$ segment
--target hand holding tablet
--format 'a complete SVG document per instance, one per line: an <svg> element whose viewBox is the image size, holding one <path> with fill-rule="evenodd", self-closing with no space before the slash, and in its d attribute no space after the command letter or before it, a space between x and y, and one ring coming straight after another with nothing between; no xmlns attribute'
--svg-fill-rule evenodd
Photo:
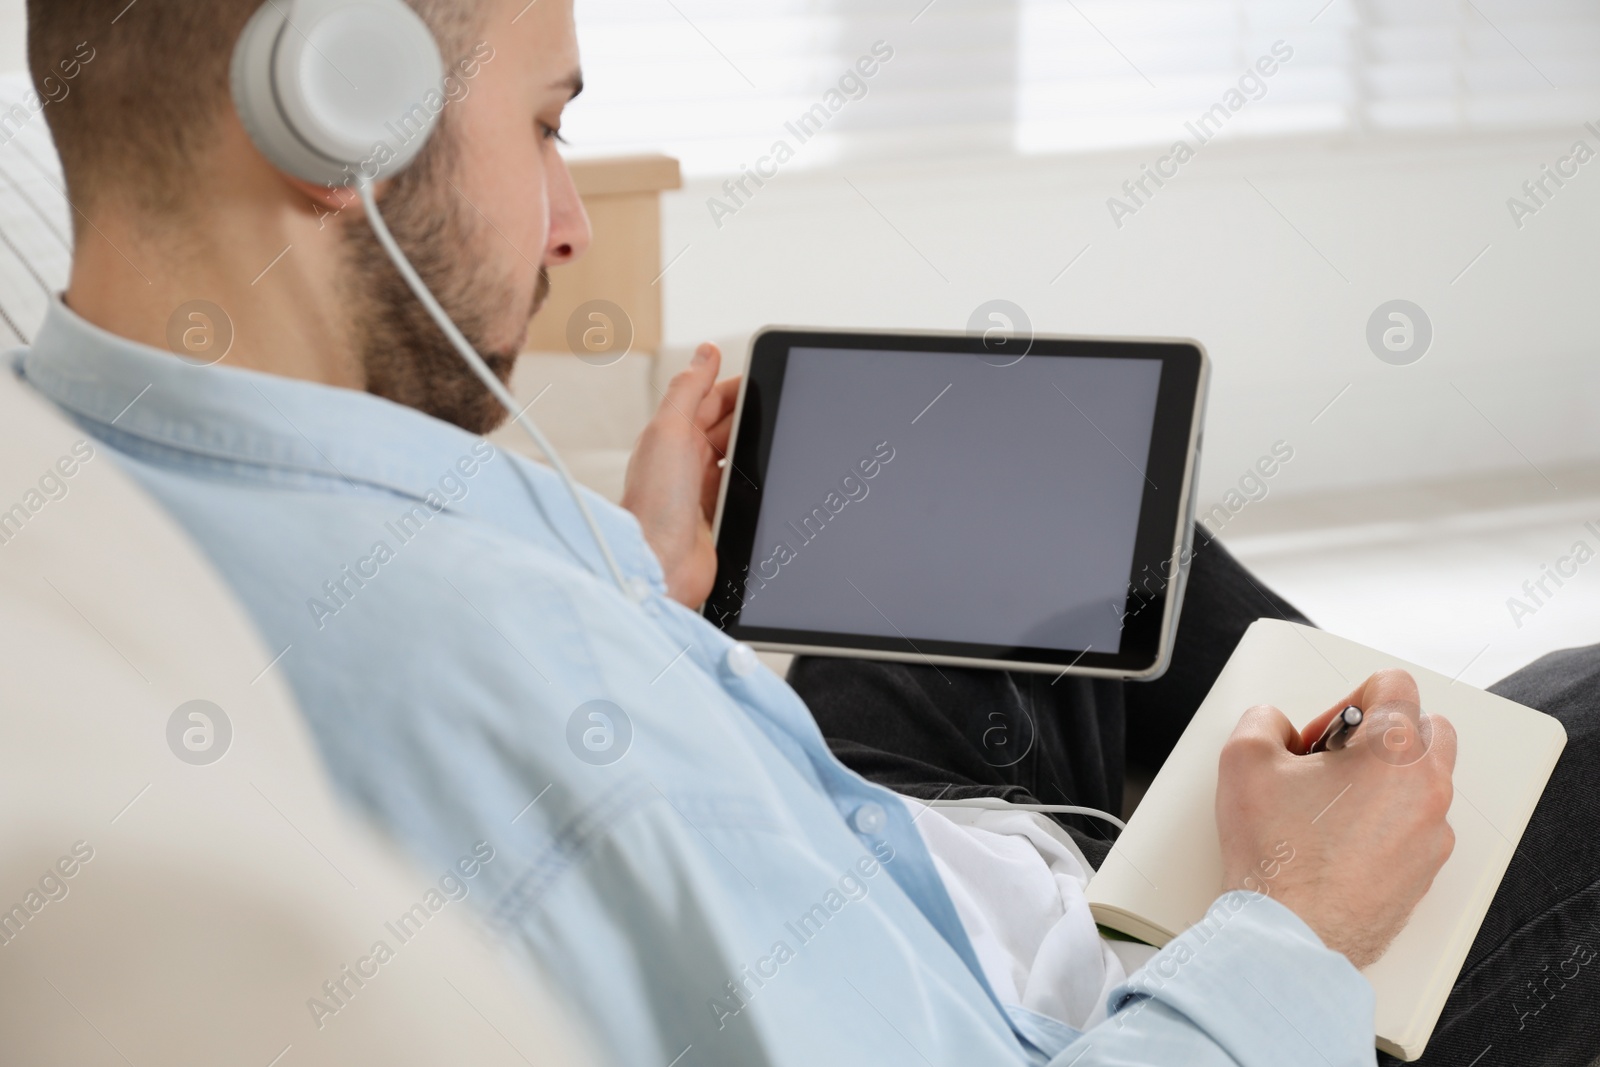
<svg viewBox="0 0 1600 1067"><path fill-rule="evenodd" d="M1207 366L1203 349L1193 341L1036 337L1023 356L997 357L980 336L768 329L756 337L739 401L717 515L718 577L704 614L732 636L771 650L1119 677L1156 677L1166 668L1186 574Z"/></svg>

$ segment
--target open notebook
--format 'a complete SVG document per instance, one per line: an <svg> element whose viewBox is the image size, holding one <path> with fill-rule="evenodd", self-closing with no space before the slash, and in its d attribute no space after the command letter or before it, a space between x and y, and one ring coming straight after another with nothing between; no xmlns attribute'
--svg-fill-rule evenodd
<svg viewBox="0 0 1600 1067"><path fill-rule="evenodd" d="M1219 752L1246 707L1270 702L1300 728L1379 669L1401 666L1416 677L1424 709L1443 713L1455 726L1459 744L1449 822L1457 837L1454 852L1386 955L1364 972L1376 991L1377 1047L1407 1061L1421 1054L1567 738L1558 720L1336 636L1285 622L1261 620L1249 630L1085 892L1096 920L1104 926L1159 947L1199 920L1223 887L1223 867L1214 811Z"/></svg>

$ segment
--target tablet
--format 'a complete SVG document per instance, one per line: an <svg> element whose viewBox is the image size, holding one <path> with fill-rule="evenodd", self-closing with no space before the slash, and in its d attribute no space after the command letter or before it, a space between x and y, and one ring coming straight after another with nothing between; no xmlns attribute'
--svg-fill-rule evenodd
<svg viewBox="0 0 1600 1067"><path fill-rule="evenodd" d="M1193 499L1208 373L1207 356L1197 341L1076 337L991 338L965 333L903 333L767 328L755 338L736 413L715 522L720 573L703 614L732 637L766 650L1123 678L1157 678L1168 664L1192 546Z"/></svg>

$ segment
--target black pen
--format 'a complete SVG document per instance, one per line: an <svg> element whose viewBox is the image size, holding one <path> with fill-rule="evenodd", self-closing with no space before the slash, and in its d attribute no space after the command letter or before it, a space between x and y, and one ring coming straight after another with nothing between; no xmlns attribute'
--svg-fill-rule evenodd
<svg viewBox="0 0 1600 1067"><path fill-rule="evenodd" d="M1362 723L1364 715L1361 709L1352 705L1346 707L1330 721L1320 737L1310 748L1307 754L1311 754L1324 751L1336 751L1345 747L1349 733Z"/></svg>

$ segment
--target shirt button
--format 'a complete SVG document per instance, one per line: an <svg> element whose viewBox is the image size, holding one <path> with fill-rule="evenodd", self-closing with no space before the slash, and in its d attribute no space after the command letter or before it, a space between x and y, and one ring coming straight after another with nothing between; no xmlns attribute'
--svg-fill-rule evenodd
<svg viewBox="0 0 1600 1067"><path fill-rule="evenodd" d="M653 589L649 581L641 577L634 577L629 579L627 583L630 595L636 603L645 603L651 596Z"/></svg>
<svg viewBox="0 0 1600 1067"><path fill-rule="evenodd" d="M874 802L868 802L857 808L850 819L855 830L862 835L874 836L882 832L887 822L887 813L882 806Z"/></svg>
<svg viewBox="0 0 1600 1067"><path fill-rule="evenodd" d="M760 668L761 664L756 652L748 644L737 643L728 650L725 657L725 666L735 677L746 678Z"/></svg>

